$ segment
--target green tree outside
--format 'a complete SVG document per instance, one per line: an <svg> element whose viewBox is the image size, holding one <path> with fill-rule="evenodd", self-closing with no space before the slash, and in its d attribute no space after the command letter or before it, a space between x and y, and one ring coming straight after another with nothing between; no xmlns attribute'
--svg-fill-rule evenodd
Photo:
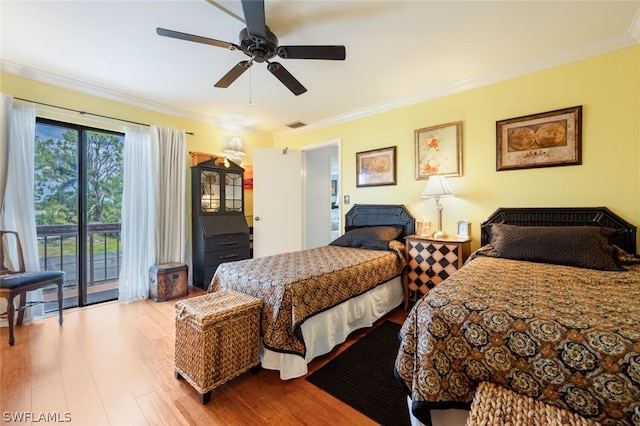
<svg viewBox="0 0 640 426"><path fill-rule="evenodd" d="M78 131L40 123L36 128L35 152L34 199L37 225L59 225L78 224ZM123 181L123 158L124 136L98 131L86 131L87 201L87 223L120 223ZM101 252L105 250L116 251L119 243L119 234L95 234L92 240L94 244L94 251ZM60 251L71 254L76 253L76 236L63 238L62 242L53 240L47 245L51 256Z"/></svg>
<svg viewBox="0 0 640 426"><path fill-rule="evenodd" d="M35 204L37 225L51 225L77 223L78 195L77 131L69 129L62 134L62 138L49 138L45 140L36 134L35 177ZM122 200L123 172L123 138L112 134L94 131L86 131L87 143L87 215L89 223L119 223Z"/></svg>

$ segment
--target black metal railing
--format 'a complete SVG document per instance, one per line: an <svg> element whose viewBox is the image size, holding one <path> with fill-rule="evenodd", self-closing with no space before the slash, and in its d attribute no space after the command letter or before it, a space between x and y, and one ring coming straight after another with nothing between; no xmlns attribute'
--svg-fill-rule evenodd
<svg viewBox="0 0 640 426"><path fill-rule="evenodd" d="M88 287L109 283L117 282L122 261L121 228L121 223L113 223L109 224L88 224L87 229L86 278ZM80 246L78 240L79 235L77 225L55 225L37 226L38 245L40 265L42 270L61 270L65 272L65 290L77 288L78 252Z"/></svg>

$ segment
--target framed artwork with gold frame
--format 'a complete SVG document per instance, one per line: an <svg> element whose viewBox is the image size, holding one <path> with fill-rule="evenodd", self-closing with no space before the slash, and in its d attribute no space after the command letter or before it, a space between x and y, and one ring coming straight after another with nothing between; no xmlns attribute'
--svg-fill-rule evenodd
<svg viewBox="0 0 640 426"><path fill-rule="evenodd" d="M356 173L357 187L392 185L396 185L396 146L360 152L356 153Z"/></svg>
<svg viewBox="0 0 640 426"><path fill-rule="evenodd" d="M581 141L582 105L568 108L503 120L496 122L496 171L530 168L575 165L581 164Z"/></svg>
<svg viewBox="0 0 640 426"><path fill-rule="evenodd" d="M415 164L416 180L427 180L431 175L462 176L462 171L461 151L462 139L462 122L458 121L414 130L415 144Z"/></svg>

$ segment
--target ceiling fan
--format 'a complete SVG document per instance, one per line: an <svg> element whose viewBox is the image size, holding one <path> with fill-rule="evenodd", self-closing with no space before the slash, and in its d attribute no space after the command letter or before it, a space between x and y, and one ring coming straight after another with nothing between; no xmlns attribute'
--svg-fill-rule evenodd
<svg viewBox="0 0 640 426"><path fill-rule="evenodd" d="M310 59L333 60L344 60L346 56L345 46L339 45L307 45L279 46L277 37L265 23L265 17L264 0L241 0L246 26L239 34L239 45L233 43L161 28L155 29L158 35L168 37L226 48L232 50L239 50L251 59L239 62L216 83L215 87L226 88L231 84L256 62L260 63L267 62L267 69L293 93L298 96L308 90L278 62L270 61L276 56L285 59Z"/></svg>

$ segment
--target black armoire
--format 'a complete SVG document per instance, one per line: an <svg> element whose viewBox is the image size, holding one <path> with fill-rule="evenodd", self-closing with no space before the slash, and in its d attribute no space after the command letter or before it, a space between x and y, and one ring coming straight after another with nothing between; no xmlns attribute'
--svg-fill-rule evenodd
<svg viewBox="0 0 640 426"><path fill-rule="evenodd" d="M250 258L250 235L244 212L244 191L243 187L244 169L238 165L222 157L215 157L192 167L192 229L193 285L207 290L217 267L222 263Z"/></svg>

